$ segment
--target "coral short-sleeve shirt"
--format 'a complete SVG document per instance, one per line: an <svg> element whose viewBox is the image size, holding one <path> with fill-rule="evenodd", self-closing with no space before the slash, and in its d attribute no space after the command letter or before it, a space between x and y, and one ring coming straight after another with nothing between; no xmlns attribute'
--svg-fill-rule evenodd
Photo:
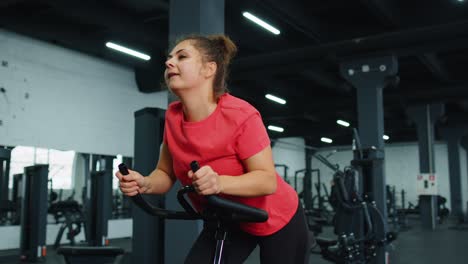
<svg viewBox="0 0 468 264"><path fill-rule="evenodd" d="M164 137L164 142L167 146L172 157L174 174L183 185L191 185L191 179L186 175L190 169L190 161L197 160L201 166L209 165L212 169L220 175L238 176L247 173L246 169L243 164L244 160L258 153L271 144L259 112L255 108L245 101L226 93L219 98L217 106L214 112L204 120L197 122L189 122L185 121L181 102L175 102L170 104L166 113ZM279 230L287 224L296 212L298 204L298 196L294 189L289 185L278 174L276 175L277 185L276 192L270 195L255 197L239 197L221 194L222 197L268 211L269 217L267 221L262 223L241 223L241 229L253 235L264 236L272 234ZM197 210L203 210L204 200L203 196L191 195L190 197Z"/></svg>

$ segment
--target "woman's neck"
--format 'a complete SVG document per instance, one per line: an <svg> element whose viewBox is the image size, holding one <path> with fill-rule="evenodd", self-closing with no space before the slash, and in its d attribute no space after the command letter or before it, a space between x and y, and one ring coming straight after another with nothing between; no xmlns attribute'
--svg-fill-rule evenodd
<svg viewBox="0 0 468 264"><path fill-rule="evenodd" d="M185 120L189 122L197 122L205 119L215 111L217 104L216 100L212 93L195 93L179 97L182 103Z"/></svg>

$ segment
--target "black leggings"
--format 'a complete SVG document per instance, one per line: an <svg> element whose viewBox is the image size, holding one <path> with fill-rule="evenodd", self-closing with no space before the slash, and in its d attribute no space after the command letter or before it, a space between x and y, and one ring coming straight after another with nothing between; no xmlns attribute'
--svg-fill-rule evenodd
<svg viewBox="0 0 468 264"><path fill-rule="evenodd" d="M288 224L276 233L268 236L255 236L247 233L239 229L239 227L230 228L224 247L223 258L224 264L236 264L243 263L248 257L258 244L260 248L260 262L266 264L304 264L308 264L309 251L310 247L309 236L309 231L307 227L305 217L302 206L300 204L295 214ZM185 264L198 264L213 263L213 258L216 244L215 235L215 230L206 223L203 229L190 251L185 261Z"/></svg>

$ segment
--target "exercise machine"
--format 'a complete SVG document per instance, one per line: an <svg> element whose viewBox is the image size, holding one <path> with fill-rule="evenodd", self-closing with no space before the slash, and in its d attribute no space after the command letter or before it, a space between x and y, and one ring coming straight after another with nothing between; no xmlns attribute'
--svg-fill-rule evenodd
<svg viewBox="0 0 468 264"><path fill-rule="evenodd" d="M72 247L76 244L75 238L81 231L84 224L84 215L82 210L82 206L75 200L73 198L73 194L64 201L58 201L51 204L48 209L48 213L53 215L56 223L57 224L62 223L56 237L54 244L54 249L57 249L60 245L60 243L66 230L66 237Z"/></svg>
<svg viewBox="0 0 468 264"><path fill-rule="evenodd" d="M275 168L282 168L283 170L283 175L282 173L283 178L286 183L290 184L289 177L288 179L288 174L289 166L288 166L285 164L275 164ZM295 190L297 187L297 185L295 185Z"/></svg>
<svg viewBox="0 0 468 264"><path fill-rule="evenodd" d="M320 170L316 169L309 169L305 168L300 170L295 171L294 180L296 186L297 182L297 178L302 174L303 190L297 194L301 200L304 206L304 211L309 229L311 231L316 235L320 234L323 230L322 226L331 224L331 220L333 216L333 212L327 210L324 206L325 201L321 194L321 190L317 186L320 186L321 182ZM316 179L317 194L314 195L313 191L313 182L314 174Z"/></svg>
<svg viewBox="0 0 468 264"><path fill-rule="evenodd" d="M334 172L332 189L329 202L335 208L334 230L338 238L333 240L322 238L315 239L321 250L320 253L324 259L337 263L352 264L377 263L384 263L388 257L386 250L387 245L396 239L396 233L387 231L386 205L381 198L386 196L384 179L376 179L375 175L379 172L383 165L383 159L379 150L373 147L365 149L361 148L360 139L356 129L353 129L354 138L353 142L354 158L351 162L351 166L346 167L341 171L324 157L319 154L314 155L317 159Z"/></svg>
<svg viewBox="0 0 468 264"><path fill-rule="evenodd" d="M95 155L84 155L85 161L86 182L83 194L84 213L85 219L85 233L87 245L63 246L58 248L57 253L64 256L67 264L83 263L90 264L113 264L117 256L124 253L123 248L108 246L109 242L107 238L108 221L111 215L112 197L112 178L113 156Z"/></svg>
<svg viewBox="0 0 468 264"><path fill-rule="evenodd" d="M196 212L186 199L184 195L195 191L193 186L184 186L177 192L177 199L185 211L174 211L162 209L149 204L140 194L132 197L132 201L145 212L151 215L166 219L193 220L202 219L211 222L215 222L217 227L215 238L217 242L216 245L214 258L212 263L218 264L222 263L225 240L229 231L227 227L229 223L238 222L265 222L268 218L268 214L263 210L224 199L214 195L205 196L208 202L208 209L201 212ZM119 171L124 175L128 175L128 170L124 164L119 164ZM194 160L190 165L193 172L198 170L200 165Z"/></svg>
<svg viewBox="0 0 468 264"><path fill-rule="evenodd" d="M320 248L320 252L313 252L321 254L323 258L334 263L353 264L359 264L370 263L375 256L378 249L385 246L393 241L396 237L396 233L385 231L386 220L374 202L360 193L357 187L357 171L352 167L347 167L342 171L336 169L333 179L333 183L330 203L332 204L336 212L334 220L334 231L338 239L328 239L320 237L316 238L317 243Z"/></svg>

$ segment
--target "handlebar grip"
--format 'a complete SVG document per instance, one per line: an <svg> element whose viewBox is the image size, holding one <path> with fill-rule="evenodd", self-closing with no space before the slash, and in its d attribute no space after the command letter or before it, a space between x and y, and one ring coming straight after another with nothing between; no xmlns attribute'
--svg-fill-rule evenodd
<svg viewBox="0 0 468 264"><path fill-rule="evenodd" d="M268 218L268 213L261 209L228 200L215 195L207 195L205 196L210 205L215 207L227 209L231 212L231 217L236 220L240 221L249 222L265 222ZM200 168L198 161L192 161L190 164L192 171L195 172Z"/></svg>
<svg viewBox="0 0 468 264"><path fill-rule="evenodd" d="M118 165L119 170L122 175L128 175L129 173L127 166L123 163L122 163Z"/></svg>
<svg viewBox="0 0 468 264"><path fill-rule="evenodd" d="M154 208L147 203L143 198L139 192L137 195L130 197L135 204L137 205L146 212L150 214L153 214ZM123 163L122 163L118 165L119 170L122 175L128 175L129 173L127 166Z"/></svg>
<svg viewBox="0 0 468 264"><path fill-rule="evenodd" d="M190 164L191 169L194 173L200 169L200 166L198 162L196 161L192 161Z"/></svg>

